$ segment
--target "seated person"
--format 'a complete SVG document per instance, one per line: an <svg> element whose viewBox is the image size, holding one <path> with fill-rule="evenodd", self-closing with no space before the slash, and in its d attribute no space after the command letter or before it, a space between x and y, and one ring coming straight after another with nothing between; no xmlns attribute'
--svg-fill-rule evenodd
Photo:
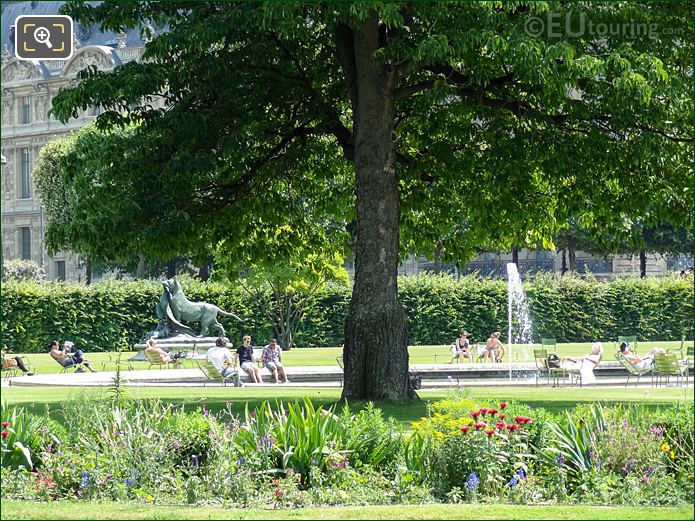
<svg viewBox="0 0 695 521"><path fill-rule="evenodd" d="M49 345L50 356L62 366L66 368L81 364L88 368L92 372L96 372L91 366L90 361L84 357L83 351L79 349L70 355L70 352L75 343L65 340L63 350L60 350L59 343L54 340ZM82 372L84 371L78 368L75 372Z"/></svg>
<svg viewBox="0 0 695 521"><path fill-rule="evenodd" d="M6 357L5 353L6 352L2 351L2 370L9 369L16 367L23 372L26 376L31 376L35 373L27 369L21 357Z"/></svg>
<svg viewBox="0 0 695 521"><path fill-rule="evenodd" d="M653 347L644 357L640 357L636 354L632 352L628 342L622 342L620 345L620 351L626 359L634 365L639 370L643 372L654 365L654 355L659 354L665 355L667 353L664 349L657 347Z"/></svg>
<svg viewBox="0 0 695 521"><path fill-rule="evenodd" d="M504 346L499 339L501 332L493 332L486 342L483 362L487 362L489 356L491 362L501 362L502 358L505 354L505 350Z"/></svg>
<svg viewBox="0 0 695 521"><path fill-rule="evenodd" d="M170 352L161 348L157 346L157 342L154 338L150 338L147 342L147 348L145 349L145 353L155 354L159 354L161 357L163 362L168 364L169 363L174 362L180 358L185 357L185 353L181 352L176 353L172 356Z"/></svg>
<svg viewBox="0 0 695 521"><path fill-rule="evenodd" d="M243 345L236 350L234 357L234 367L236 367L239 361L240 366L250 377L254 383L262 383L262 380L258 366L256 362L252 346L251 345L251 337L247 335L243 337Z"/></svg>
<svg viewBox="0 0 695 521"><path fill-rule="evenodd" d="M277 340L273 338L270 340L269 344L264 347L262 354L262 359L265 365L271 372L274 378L276 384L279 383L278 374L284 379L284 383L289 383L289 381L284 370L282 363L282 348L277 344Z"/></svg>
<svg viewBox="0 0 695 521"><path fill-rule="evenodd" d="M208 360L215 366L222 376L226 378L232 376L234 379L234 385L238 387L243 387L239 373L239 371L231 367L233 361L230 350L227 346L227 339L223 337L218 337L215 342L215 346L208 349L206 356Z"/></svg>
<svg viewBox="0 0 695 521"><path fill-rule="evenodd" d="M560 367L574 373L580 373L584 383L589 383L595 380L595 377L593 371L595 367L599 362L603 353L603 348L602 343L598 342L593 344L590 354L583 357L579 357L575 358L571 357L566 357Z"/></svg>
<svg viewBox="0 0 695 521"><path fill-rule="evenodd" d="M452 357L452 362L457 358L459 362L463 363L464 359L468 358L471 363L473 363L473 356L470 350L470 346L468 338L468 333L465 329L461 328L459 331L459 336L452 345L451 351Z"/></svg>

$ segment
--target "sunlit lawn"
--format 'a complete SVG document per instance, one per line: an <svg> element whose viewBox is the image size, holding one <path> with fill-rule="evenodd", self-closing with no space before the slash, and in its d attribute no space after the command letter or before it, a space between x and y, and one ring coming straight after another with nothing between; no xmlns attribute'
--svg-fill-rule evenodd
<svg viewBox="0 0 695 521"><path fill-rule="evenodd" d="M638 403L656 406L693 399L692 388L617 388L477 387L459 389L424 390L419 392L420 400L397 404L391 403L377 403L386 416L392 417L409 427L410 423L425 415L427 411L427 402L443 399L457 394L481 401L507 401L516 400L532 407L542 407L555 413L569 409L580 403L600 402L609 403ZM204 402L207 408L214 411L229 407L236 413L241 413L247 405L252 408L266 400L273 402L280 401L285 403L310 398L314 404L328 407L339 401L341 388L304 388L267 385L262 387L127 387L127 396L135 399L158 398L164 402L182 404L188 410L199 409ZM72 400L103 399L110 397L108 389L97 388L35 387L11 387L2 389L2 399L8 403L20 405L41 415L48 410L59 418L62 402ZM363 407L364 403L353 403L353 408Z"/></svg>
<svg viewBox="0 0 695 521"><path fill-rule="evenodd" d="M663 507L623 506L614 507L583 505L578 506L558 505L535 506L502 504L469 504L461 505L445 504L362 506L289 509L230 509L226 508L154 505L131 503L26 502L3 500L1 506L1 519L100 519L105 520L138 519L302 519L314 520L335 519L563 519L619 519L632 520L693 519L693 506Z"/></svg>
<svg viewBox="0 0 695 521"><path fill-rule="evenodd" d="M343 354L339 346L329 348L296 348L284 353L283 360L287 366L300 366L337 365L336 358ZM419 364L448 363L450 359L449 346L445 345L437 346L409 346L410 364ZM30 363L34 365L39 374L54 373L59 373L62 369L47 353L19 355L28 357ZM557 345L557 352L559 356L569 356L586 354L590 351L591 343L568 343ZM102 370L102 362L116 359L116 353L87 353L86 357L93 362L95 369ZM513 359L520 361L532 361L532 347L526 346L513 347ZM680 347L680 341L668 342L643 342L638 345L638 351L643 352L654 346L662 347L667 349ZM605 342L604 346L606 350L605 360L612 360L616 347L614 342ZM144 361L132 362L132 367L137 370L148 369L149 364ZM126 361L134 356L136 352L123 352L121 356L122 361ZM112 371L115 367L115 363L105 365L104 369ZM686 342L686 346L692 346L694 342ZM534 347L541 347L538 343ZM125 362L122 367L126 367Z"/></svg>

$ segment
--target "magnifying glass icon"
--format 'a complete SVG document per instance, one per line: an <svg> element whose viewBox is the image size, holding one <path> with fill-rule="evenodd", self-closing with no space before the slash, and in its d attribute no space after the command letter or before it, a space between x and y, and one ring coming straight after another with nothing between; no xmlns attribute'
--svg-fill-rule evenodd
<svg viewBox="0 0 695 521"><path fill-rule="evenodd" d="M50 49L52 48L52 44L50 42L50 33L45 27L41 26L34 31L34 37L37 42L44 44Z"/></svg>

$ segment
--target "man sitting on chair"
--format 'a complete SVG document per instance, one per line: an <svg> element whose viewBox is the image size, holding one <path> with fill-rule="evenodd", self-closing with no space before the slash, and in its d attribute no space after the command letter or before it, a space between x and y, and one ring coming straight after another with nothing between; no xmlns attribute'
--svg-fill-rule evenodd
<svg viewBox="0 0 695 521"><path fill-rule="evenodd" d="M63 350L60 349L58 342L54 340L49 345L50 356L62 366L66 368L82 364L92 372L96 372L91 366L90 361L84 357L83 351L79 349L70 355L70 352L75 343L69 341L65 341ZM75 372L84 372L82 369L78 368Z"/></svg>
<svg viewBox="0 0 695 521"><path fill-rule="evenodd" d="M224 378L230 377L234 377L234 385L237 387L243 387L239 373L239 371L231 367L233 362L230 350L227 347L227 339L223 337L219 337L216 339L215 346L208 350L206 355L208 360L213 364Z"/></svg>
<svg viewBox="0 0 695 521"><path fill-rule="evenodd" d="M282 350L274 338L270 340L269 344L264 347L262 354L262 359L265 365L271 372L274 378L276 384L279 383L278 373L284 380L284 384L289 382L282 364Z"/></svg>
<svg viewBox="0 0 695 521"><path fill-rule="evenodd" d="M635 353L632 352L628 342L622 342L620 345L620 351L626 359L634 365L638 370L643 371L653 366L654 364L654 355L665 355L668 353L663 348L657 347L652 347L648 353L642 358ZM679 360L678 363L681 367L687 364L687 360Z"/></svg>

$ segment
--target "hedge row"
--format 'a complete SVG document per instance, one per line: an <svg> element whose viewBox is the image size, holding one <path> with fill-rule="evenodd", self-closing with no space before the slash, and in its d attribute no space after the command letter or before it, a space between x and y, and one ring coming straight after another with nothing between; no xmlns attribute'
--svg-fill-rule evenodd
<svg viewBox="0 0 695 521"><path fill-rule="evenodd" d="M693 327L693 278L666 277L642 279L626 278L603 283L587 278L547 275L528 280L524 285L531 307L535 341L546 336L554 336L561 342L572 342L615 339L620 334L637 334L640 340L675 340L684 334L691 340ZM154 308L162 291L159 281L105 281L86 286L70 282L35 283L10 281L4 284L2 299L2 349L17 352L38 352L52 339L72 339L81 347L93 352L131 346L157 324ZM474 341L483 340L491 331L500 330L506 337L507 309L506 281L465 277L458 280L445 276L421 276L400 279L400 300L405 307L411 344L443 344L451 342L460 326L464 326L472 335ZM244 324L223 317L222 321L235 345L243 334L252 334L255 343L261 343L273 336L272 328L258 303L233 284L205 283L186 278L182 283L190 300L212 302L245 318ZM295 337L296 346L335 346L343 343L343 326L350 296L349 289L329 285L315 299Z"/></svg>

